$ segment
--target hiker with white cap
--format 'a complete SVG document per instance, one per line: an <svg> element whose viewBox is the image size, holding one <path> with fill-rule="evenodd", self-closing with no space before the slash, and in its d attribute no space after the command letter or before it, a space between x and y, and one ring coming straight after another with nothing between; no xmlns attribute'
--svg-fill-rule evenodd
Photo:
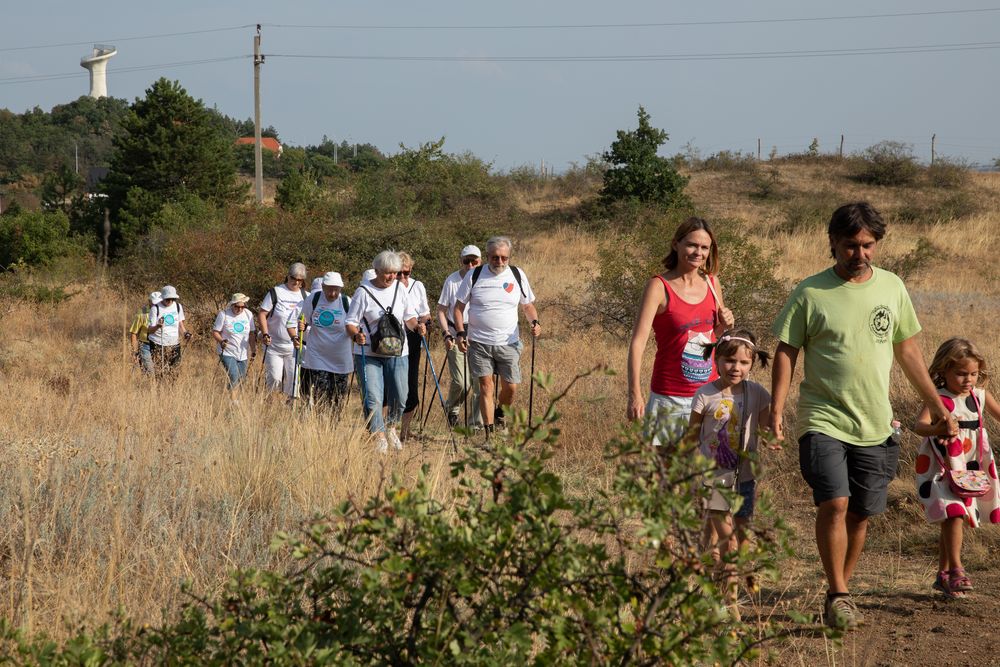
<svg viewBox="0 0 1000 667"><path fill-rule="evenodd" d="M420 334L407 330L407 335L409 351L408 370L408 391L401 424L401 439L404 443L409 435L410 423L419 405L419 381L420 359L423 352ZM413 258L406 252L399 253L402 264L398 279L401 285L407 292L409 298L416 308L418 320L428 326L431 320L430 309L425 286L422 282L412 277L412 272L415 264Z"/></svg>
<svg viewBox="0 0 1000 667"><path fill-rule="evenodd" d="M150 308L160 302L161 296L159 291L154 291L149 295L147 304L139 310L129 330L131 347L134 360L145 374L152 374L154 370L147 333L149 321L148 317Z"/></svg>
<svg viewBox="0 0 1000 667"><path fill-rule="evenodd" d="M362 283L353 296L346 322L346 331L356 345L355 365L363 395L363 409L371 432L375 434L377 451L386 452L390 443L398 450L403 447L395 426L400 420L407 397L408 347L404 328L418 331L421 336L426 335L426 326L418 320L415 306L396 278L403 265L398 254L388 250L380 253L372 263L377 275L371 283ZM383 420L382 409L384 401L388 408L387 416Z"/></svg>
<svg viewBox="0 0 1000 667"><path fill-rule="evenodd" d="M285 324L294 345L298 345L300 327L304 327L308 336L302 340L308 343L304 347L302 365L302 394L310 397L310 402L326 403L337 408L347 392L349 375L353 370L353 361L351 351L351 340L345 329L345 323L351 300L343 293L344 282L340 273L331 270L318 279L319 285L301 305L301 318L293 314Z"/></svg>
<svg viewBox="0 0 1000 667"><path fill-rule="evenodd" d="M159 303L151 306L148 318L147 336L150 346L150 351L156 374L161 376L178 364L181 358L180 340L182 336L185 341L191 338L191 333L187 331L184 324L185 316L176 287L166 284L160 291L161 299Z"/></svg>
<svg viewBox="0 0 1000 667"><path fill-rule="evenodd" d="M467 273L457 291L453 321L460 350L469 353L468 362L472 376L478 378L480 391L479 403L487 438L492 436L495 426L501 429L505 426L503 408L511 406L516 388L521 381L519 362L522 348L518 325L518 304L529 321L532 343L541 333L533 291L523 270L510 264L513 243L508 237L498 236L489 239L486 245L487 265L478 267ZM494 405L494 373L500 376L499 405ZM469 330L465 330L465 313L468 309Z"/></svg>
<svg viewBox="0 0 1000 667"><path fill-rule="evenodd" d="M464 426L476 429L482 428L482 421L479 409L479 380L471 381L468 375L468 365L466 354L456 345L456 331L452 320L458 289L467 273L482 264L481 251L476 245L466 245L460 252L460 269L452 273L445 280L438 301L437 316L445 343L450 379L450 386L446 404L449 426L456 427L460 420L460 409L465 406L464 412L469 422ZM468 309L464 313L465 330L468 330ZM468 401L472 402L472 410L468 410Z"/></svg>
<svg viewBox="0 0 1000 667"><path fill-rule="evenodd" d="M248 363L256 356L256 330L253 317L247 306L250 298L242 293L234 293L230 298L226 309L219 311L212 328L212 335L217 343L216 351L228 377L228 389L233 390L246 375Z"/></svg>
<svg viewBox="0 0 1000 667"><path fill-rule="evenodd" d="M293 395L295 367L294 346L285 326L289 313L302 303L308 295L304 288L307 276L304 264L297 262L290 265L285 282L272 287L262 300L257 316L257 328L263 338L265 349L263 364L265 371L265 386L271 390L282 390L289 396Z"/></svg>

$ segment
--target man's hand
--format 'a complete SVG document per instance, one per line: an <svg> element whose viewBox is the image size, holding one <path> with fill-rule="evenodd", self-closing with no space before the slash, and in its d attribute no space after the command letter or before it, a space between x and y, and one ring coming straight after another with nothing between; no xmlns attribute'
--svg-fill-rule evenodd
<svg viewBox="0 0 1000 667"><path fill-rule="evenodd" d="M531 332L532 336L536 338L540 335L541 331L541 327L539 321L536 319L531 322Z"/></svg>
<svg viewBox="0 0 1000 667"><path fill-rule="evenodd" d="M780 443L784 441L783 426L783 418L780 411L772 411L770 418L769 428L774 436L779 449L781 447Z"/></svg>

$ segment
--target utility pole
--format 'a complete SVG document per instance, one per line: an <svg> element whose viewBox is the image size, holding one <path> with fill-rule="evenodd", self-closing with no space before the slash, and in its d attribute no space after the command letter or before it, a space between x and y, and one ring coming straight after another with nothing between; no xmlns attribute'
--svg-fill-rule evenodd
<svg viewBox="0 0 1000 667"><path fill-rule="evenodd" d="M933 133L931 140L931 160L930 164L932 165L935 163L936 155L936 133Z"/></svg>
<svg viewBox="0 0 1000 667"><path fill-rule="evenodd" d="M264 61L264 56L260 53L261 41L261 25L257 24L256 29L257 33L254 38L254 80L255 138L255 190L257 203L262 205L263 201L262 149L261 124L260 72L260 68Z"/></svg>
<svg viewBox="0 0 1000 667"><path fill-rule="evenodd" d="M840 158L843 158L844 139L844 135L842 133L840 136L840 142L838 154Z"/></svg>

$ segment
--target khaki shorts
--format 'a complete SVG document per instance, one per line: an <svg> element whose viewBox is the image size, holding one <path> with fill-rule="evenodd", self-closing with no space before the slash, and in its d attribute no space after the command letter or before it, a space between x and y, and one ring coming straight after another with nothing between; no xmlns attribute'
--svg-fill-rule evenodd
<svg viewBox="0 0 1000 667"><path fill-rule="evenodd" d="M520 342L512 345L491 345L469 341L468 359L470 372L473 377L479 378L497 374L504 380L511 384L519 384L522 380L519 365L521 346Z"/></svg>

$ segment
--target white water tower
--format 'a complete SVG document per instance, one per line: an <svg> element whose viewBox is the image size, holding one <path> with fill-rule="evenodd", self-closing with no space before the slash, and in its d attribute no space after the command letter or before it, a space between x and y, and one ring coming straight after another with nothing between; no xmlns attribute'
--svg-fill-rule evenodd
<svg viewBox="0 0 1000 667"><path fill-rule="evenodd" d="M104 45L94 45L91 55L82 58L80 64L90 72L90 97L95 98L107 97L106 70L108 60L117 54L117 50L114 46Z"/></svg>

